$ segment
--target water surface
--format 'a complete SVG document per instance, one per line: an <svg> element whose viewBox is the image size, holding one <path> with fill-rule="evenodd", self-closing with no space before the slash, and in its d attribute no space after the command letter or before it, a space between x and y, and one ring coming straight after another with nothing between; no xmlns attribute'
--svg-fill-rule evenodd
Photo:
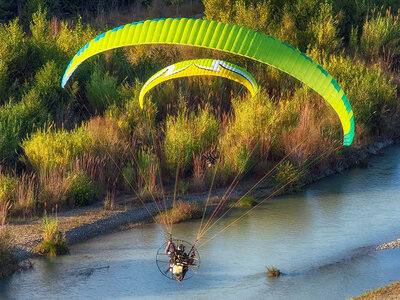
<svg viewBox="0 0 400 300"><path fill-rule="evenodd" d="M400 231L400 147L391 147L383 156L372 158L369 169L353 169L326 179L309 187L302 193L272 199L244 218L240 222L199 249L202 261L201 268L196 276L180 284L161 275L155 264L155 252L164 241L162 231L158 225L147 225L123 232L107 235L72 247L70 255L51 260L34 259L35 269L12 276L0 282L0 299L128 299L132 298L153 299L202 299L206 298L227 299L342 299L357 295L367 290L400 280L400 249L375 252L371 246L398 238ZM199 220L173 226L176 238L193 241L199 226ZM222 229L246 210L240 209L225 217L205 239ZM274 279L266 278L266 266L276 266L286 275Z"/></svg>

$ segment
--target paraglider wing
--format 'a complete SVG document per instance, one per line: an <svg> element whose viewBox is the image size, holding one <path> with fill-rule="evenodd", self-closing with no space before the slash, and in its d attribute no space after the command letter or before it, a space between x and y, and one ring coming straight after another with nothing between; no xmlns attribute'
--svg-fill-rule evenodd
<svg viewBox="0 0 400 300"><path fill-rule="evenodd" d="M354 120L352 108L345 94L336 81L329 73L305 54L285 43L268 35L240 26L213 21L186 18L176 19L158 19L132 23L112 29L98 36L83 47L73 58L67 68L62 80L63 88L74 71L84 60L94 55L110 49L132 45L149 44L175 44L209 48L223 51L247 57L275 67L287 73L301 81L321 95L334 109L340 118L344 133L344 145L351 145L354 135Z"/></svg>
<svg viewBox="0 0 400 300"><path fill-rule="evenodd" d="M165 81L177 78L196 76L218 76L233 80L244 85L250 92L253 97L258 91L258 86L253 76L243 69L231 63L219 60L209 59L199 59L197 60L189 60L176 63L161 70L152 76L144 85L141 90L139 97L140 106L143 108L143 100L147 92L157 85Z"/></svg>

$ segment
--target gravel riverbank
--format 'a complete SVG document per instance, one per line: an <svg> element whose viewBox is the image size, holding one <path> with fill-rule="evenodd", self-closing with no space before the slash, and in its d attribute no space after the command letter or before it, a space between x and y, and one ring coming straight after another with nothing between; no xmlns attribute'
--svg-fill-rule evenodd
<svg viewBox="0 0 400 300"><path fill-rule="evenodd" d="M90 239L103 234L119 230L123 230L136 224L152 222L152 218L146 210L147 209L153 215L157 214L157 209L153 203L147 203L146 207L137 204L137 198L129 196L122 196L116 199L115 209L111 210L107 210L102 207L100 203L91 206L58 213L59 228L66 233L67 242L71 245ZM394 139L382 139L367 146L360 148L352 148L345 152L343 158L330 163L326 168L319 173L313 173L306 178L305 183L309 184L332 174L338 173L348 168L362 165L369 156L378 154L384 148L394 143ZM36 245L41 240L42 228L42 223L41 219L37 219L29 221L11 224L7 225L14 237L15 241L15 250L18 260L21 261L33 256L32 247ZM231 195L232 198L238 198L246 192L256 183L256 180L248 180L240 183ZM207 192L202 193L192 193L180 198L181 200L200 203L207 198ZM252 196L265 195L271 191L269 187L262 183L255 188L252 192ZM213 198L216 199L224 194L226 188L221 188L213 191ZM173 201L168 201L166 205L170 206Z"/></svg>

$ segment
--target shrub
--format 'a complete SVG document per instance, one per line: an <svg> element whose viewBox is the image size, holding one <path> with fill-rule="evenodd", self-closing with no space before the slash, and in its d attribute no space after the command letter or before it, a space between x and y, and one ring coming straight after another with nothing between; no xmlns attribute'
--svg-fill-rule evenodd
<svg viewBox="0 0 400 300"><path fill-rule="evenodd" d="M299 191L301 187L301 180L302 172L297 168L289 161L285 161L278 166L275 173L272 177L274 188L276 191L281 190L279 191L295 192Z"/></svg>
<svg viewBox="0 0 400 300"><path fill-rule="evenodd" d="M92 180L84 173L80 171L74 171L68 175L67 180L69 185L66 192L67 201L72 204L76 206L83 206L87 205L91 203L94 197L94 186Z"/></svg>
<svg viewBox="0 0 400 300"><path fill-rule="evenodd" d="M54 256L67 254L69 251L66 241L65 237L65 233L60 232L58 226L58 220L57 216L53 218L48 218L46 212L43 218L43 228L44 232L42 236L43 240L35 247L34 251L40 255L45 255Z"/></svg>
<svg viewBox="0 0 400 300"><path fill-rule="evenodd" d="M31 138L27 139L22 142L22 147L24 150L27 162L37 171L44 169L48 170L57 167L67 167L74 161L76 157L82 156L85 152L89 152L93 148L94 142L93 137L87 133L84 127L78 127L69 132L66 130L55 130L51 128L40 130L33 134Z"/></svg>
<svg viewBox="0 0 400 300"><path fill-rule="evenodd" d="M229 122L224 135L220 137L220 150L223 161L221 168L221 172L236 173L241 173L249 170L255 160L256 157L266 160L268 157L271 144L271 128L275 121L275 112L276 110L274 105L266 93L261 92L255 97L250 97L242 99L234 99L232 102L234 113L234 117Z"/></svg>
<svg viewBox="0 0 400 300"><path fill-rule="evenodd" d="M400 29L399 16L391 14L391 10L387 10L384 16L381 11L372 17L368 17L362 29L362 34L360 40L360 52L366 59L376 61L379 59L385 59L391 64L395 62L394 58L400 58Z"/></svg>
<svg viewBox="0 0 400 300"><path fill-rule="evenodd" d="M258 204L257 200L251 197L247 197L240 199L240 201L234 206L239 207L253 207L257 205Z"/></svg>
<svg viewBox="0 0 400 300"><path fill-rule="evenodd" d="M7 276L18 269L18 265L13 254L12 250L13 244L13 240L10 232L5 226L1 226L0 229L0 279Z"/></svg>
<svg viewBox="0 0 400 300"><path fill-rule="evenodd" d="M170 224L173 224L186 221L192 219L201 218L202 214L202 212L197 203L185 202L181 200L180 200L175 203L175 207L172 209L168 210L166 215ZM162 213L157 216L156 217L156 221L159 223L163 223L165 219L165 212L160 212Z"/></svg>
<svg viewBox="0 0 400 300"><path fill-rule="evenodd" d="M60 29L56 38L56 44L59 50L60 50L68 57L72 57L81 49L82 45L88 42L96 36L96 31L89 26L91 25L82 25L82 18L78 16L78 20L74 26L66 22L61 22Z"/></svg>
<svg viewBox="0 0 400 300"><path fill-rule="evenodd" d="M87 99L94 113L102 114L106 108L110 105L115 103L119 103L119 95L117 89L117 78L110 75L106 72L105 74L101 69L97 68L91 75L89 82L86 87Z"/></svg>
<svg viewBox="0 0 400 300"><path fill-rule="evenodd" d="M7 24L1 24L0 27L0 106L7 101L11 95L9 92L18 92L20 88L18 77L23 74L24 66L27 59L26 55L27 53L27 48L24 42L25 38L25 34L22 27L19 23L19 19L15 19Z"/></svg>
<svg viewBox="0 0 400 300"><path fill-rule="evenodd" d="M318 49L319 52L327 57L331 54L337 52L341 45L341 41L338 37L338 31L337 26L338 22L337 18L333 16L331 3L330 5L326 2L320 4L320 9L319 13L312 17L307 30L310 36L308 47Z"/></svg>
<svg viewBox="0 0 400 300"><path fill-rule="evenodd" d="M0 174L0 204L4 204L8 202L14 203L15 199L15 195L16 183L14 178L10 176L6 175Z"/></svg>
<svg viewBox="0 0 400 300"><path fill-rule="evenodd" d="M0 141L5 143L0 143L0 159L5 165L12 166L16 164L17 160L17 155L19 151L19 145L20 141L32 132L35 127L41 127L45 122L49 120L49 116L46 110L42 107L39 94L34 90L30 90L28 93L24 94L21 101L15 104L10 103L1 107L0 108Z"/></svg>
<svg viewBox="0 0 400 300"><path fill-rule="evenodd" d="M157 159L154 153L149 149L139 149L137 156L137 169L136 174L137 178L136 179L137 185L141 190L143 192L148 192L152 193L156 187L157 167Z"/></svg>
<svg viewBox="0 0 400 300"><path fill-rule="evenodd" d="M207 108L200 111L197 115L193 113L189 113L185 110L178 113L178 116L174 117L168 116L167 120L164 145L167 166L170 170L174 170L180 161L180 170L186 171L192 166L193 160L193 155L198 155L203 153L209 149L215 147L218 136L219 125L214 115L212 115Z"/></svg>
<svg viewBox="0 0 400 300"><path fill-rule="evenodd" d="M398 113L397 95L396 87L390 75L386 74L376 66L368 66L364 63L360 61L354 62L354 60L348 57L332 55L324 64L326 68L338 82L347 95L352 106L356 124L364 124L370 134L379 134L379 131L384 131L391 126L391 117Z"/></svg>

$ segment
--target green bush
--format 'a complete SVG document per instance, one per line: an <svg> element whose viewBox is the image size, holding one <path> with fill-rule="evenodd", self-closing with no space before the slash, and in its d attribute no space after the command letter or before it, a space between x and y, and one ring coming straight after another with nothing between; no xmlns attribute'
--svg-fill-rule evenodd
<svg viewBox="0 0 400 300"><path fill-rule="evenodd" d="M65 237L65 233L60 232L58 225L58 220L57 216L53 218L48 218L46 212L43 218L43 229L44 231L43 236L43 240L35 247L34 251L40 255L45 255L54 256L67 254L69 251L66 241Z"/></svg>
<svg viewBox="0 0 400 300"><path fill-rule="evenodd" d="M0 144L0 160L7 165L16 165L18 151L20 153L19 144L22 139L26 138L35 128L41 128L52 120L52 115L49 111L55 111L55 104L61 100L59 81L60 77L59 72L54 62L50 61L43 66L36 74L33 83L32 88L27 90L22 96L21 101L14 103L11 102L0 107L0 140L5 142Z"/></svg>
<svg viewBox="0 0 400 300"><path fill-rule="evenodd" d="M386 60L395 57L399 58L400 53L400 31L399 16L394 15L393 16L389 9L384 16L381 12L374 16L367 18L362 29L362 34L360 40L360 52L366 59L376 61L386 55ZM392 64L394 61L390 61Z"/></svg>
<svg viewBox="0 0 400 300"><path fill-rule="evenodd" d="M230 172L235 173L248 171L257 157L264 159L268 158L271 139L272 127L276 120L275 114L276 110L275 106L268 96L265 92L260 92L256 97L249 97L242 99L236 99L232 100L232 104L234 113L234 117L229 122L224 135L220 137L220 151L223 158L223 165L220 172Z"/></svg>
<svg viewBox="0 0 400 300"><path fill-rule="evenodd" d="M0 106L12 97L19 96L20 84L25 81L19 77L24 75L25 64L27 64L28 57L27 56L27 48L24 42L26 37L22 27L19 23L19 19L15 19L7 24L1 24L0 27Z"/></svg>
<svg viewBox="0 0 400 300"><path fill-rule="evenodd" d="M369 66L361 61L356 62L351 58L343 56L331 56L325 63L326 68L338 82L343 90L345 91L353 109L356 124L363 124L366 128L369 134L379 134L379 132L384 132L387 128L391 126L391 119L388 114L395 115L398 111L397 88L390 75L385 73L376 66Z"/></svg>
<svg viewBox="0 0 400 300"><path fill-rule="evenodd" d="M96 36L97 32L88 25L83 26L82 22L82 18L78 16L78 20L74 26L65 21L61 22L60 30L56 38L56 44L59 50L63 52L66 56L70 58L74 56L80 49L84 44L88 42Z"/></svg>
<svg viewBox="0 0 400 300"><path fill-rule="evenodd" d="M215 147L217 142L219 126L218 122L213 114L207 109L199 111L197 115L193 112L189 113L186 110L180 111L176 117L168 116L167 119L164 146L167 166L169 170L175 170L177 166L178 162L180 162L180 170L186 171L193 165L193 155L198 155L203 153L209 149Z"/></svg>
<svg viewBox="0 0 400 300"><path fill-rule="evenodd" d="M9 202L13 203L15 200L15 195L16 183L14 178L10 176L2 174L0 174L0 204L3 204L9 201Z"/></svg>
<svg viewBox="0 0 400 300"><path fill-rule="evenodd" d="M23 141L22 146L24 150L27 162L36 170L45 169L50 169L56 167L68 167L77 157L82 156L85 152L89 152L92 148L94 144L92 136L88 134L83 126L70 131L64 130L56 130L49 128L45 130L40 130L33 134L31 138Z"/></svg>
<svg viewBox="0 0 400 300"><path fill-rule="evenodd" d="M93 112L100 114L102 114L107 107L111 105L119 102L119 95L117 89L117 78L110 75L106 72L105 74L101 69L96 69L92 74L90 78L89 82L86 87L87 99Z"/></svg>
<svg viewBox="0 0 400 300"><path fill-rule="evenodd" d="M251 197L247 197L240 199L240 201L234 206L239 207L253 207L257 205L258 204L257 200Z"/></svg>
<svg viewBox="0 0 400 300"><path fill-rule="evenodd" d="M89 204L93 201L94 197L94 186L92 181L86 174L81 171L74 171L68 175L67 182L68 180L67 196L68 202L77 206L85 206Z"/></svg>
<svg viewBox="0 0 400 300"><path fill-rule="evenodd" d="M296 192L301 189L301 179L304 174L300 169L295 167L291 162L285 161L279 165L276 169L275 173L272 177L274 189L274 191L279 191Z"/></svg>

